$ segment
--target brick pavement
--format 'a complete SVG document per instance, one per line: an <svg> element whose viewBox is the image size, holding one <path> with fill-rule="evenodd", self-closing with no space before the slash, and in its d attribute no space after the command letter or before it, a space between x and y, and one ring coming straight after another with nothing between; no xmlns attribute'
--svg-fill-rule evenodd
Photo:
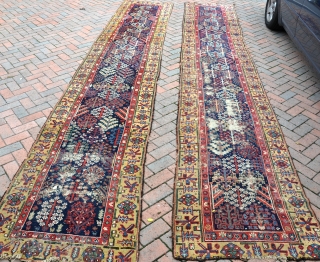
<svg viewBox="0 0 320 262"><path fill-rule="evenodd" d="M0 162L0 196L4 193L19 165L24 159L45 120L65 89L73 74L96 38L119 5L120 1L85 0L81 1L42 1L28 0L22 1L4 0L0 5L1 18L0 45ZM247 46L252 54L261 78L281 125L295 165L307 195L310 199L316 215L320 218L320 82L310 70L308 65L284 32L271 32L264 27L264 12L265 0L226 0L222 3L235 3ZM157 261L162 262L173 261L171 250L171 226L173 182L176 152L176 125L179 82L179 67L184 0L178 0L175 4L169 23L163 56L162 66L155 104L154 119L148 147L145 171L145 177L139 261ZM147 221L152 218L152 222Z"/></svg>

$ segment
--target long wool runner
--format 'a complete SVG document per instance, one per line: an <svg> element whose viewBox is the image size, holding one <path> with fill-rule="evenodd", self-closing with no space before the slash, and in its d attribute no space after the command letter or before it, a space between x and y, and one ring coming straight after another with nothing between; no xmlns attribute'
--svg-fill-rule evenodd
<svg viewBox="0 0 320 262"><path fill-rule="evenodd" d="M189 260L199 260L221 258L243 258L280 257L296 259L320 259L320 245L319 224L304 193L298 177L295 171L279 125L269 102L251 58L244 44L241 30L235 12L232 7L186 3L185 8L181 69L179 113L177 176L175 181L174 234L174 258Z"/></svg>
<svg viewBox="0 0 320 262"><path fill-rule="evenodd" d="M0 204L0 253L2 258L16 257L25 260L88 261L136 261L137 257L139 226L140 222L142 180L146 146L151 124L153 104L167 22L172 8L172 4L160 4L145 2L125 1L96 41L84 61L75 74L66 92L48 119L25 161L20 168Z"/></svg>

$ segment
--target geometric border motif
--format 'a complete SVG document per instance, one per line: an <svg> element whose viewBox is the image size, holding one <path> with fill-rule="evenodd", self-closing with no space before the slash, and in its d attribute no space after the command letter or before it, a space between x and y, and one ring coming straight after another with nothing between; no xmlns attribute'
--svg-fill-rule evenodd
<svg viewBox="0 0 320 262"><path fill-rule="evenodd" d="M0 203L0 258L21 258L25 260L90 261L137 261L137 256L141 206L141 198L143 179L143 167L148 137L150 132L157 81L160 69L162 50L168 21L172 8L172 4L132 1L123 2L115 14L94 43L88 54L74 75L66 91L51 113L41 130L26 159L20 167ZM56 150L55 143L62 140L65 132L64 123L69 122L77 109L79 102L90 83L108 45L112 40L118 27L122 22L128 9L134 4L140 4L159 5L161 9L156 25L152 28L153 36L147 46L148 52L144 53L142 68L135 82L131 104L126 123L130 127L125 129L113 167L114 169L112 180L118 185L116 190L107 194L115 199L113 212L111 216L111 230L108 244L94 241L87 243L84 238L72 239L72 241L28 238L24 239L9 237L25 202L35 185L35 181L45 173L49 167L47 163L54 159ZM129 221L117 220L120 213L119 206L125 202L129 193L135 197L130 200L136 205L134 215ZM130 165L134 162L138 169L134 176L127 172L126 166ZM127 187L124 180L133 179L136 184L135 191ZM137 144L132 142L138 139L143 143ZM132 150L140 153L133 157ZM123 235L123 228L130 229ZM137 116L142 114L146 116L142 119Z"/></svg>
<svg viewBox="0 0 320 262"><path fill-rule="evenodd" d="M244 43L241 29L234 9L230 6L219 6L223 11L229 41L232 45L233 54L239 64L239 68L241 84L247 87L247 94L252 102L250 110L256 114L255 125L259 125L262 131L259 138L265 142L267 148L264 153L269 155L270 165L266 167L266 171L273 173L278 192L284 205L278 211L286 213L296 233L297 241L289 241L280 243L272 241L261 241L257 239L248 242L240 241L206 240L202 210L206 205L203 194L207 187L202 181L202 174L207 172L207 165L206 147L202 145L206 131L206 123L204 115L200 112L204 105L201 81L201 70L199 62L200 49L197 45L197 34L195 25L197 21L197 8L201 5L196 3L186 3L183 30L183 38L181 62L180 93L178 119L178 151L174 195L173 239L174 245L173 255L176 259L197 260L224 258L240 258L244 259L268 257L272 258L313 259L320 258L320 231L318 222L303 191L301 184L294 167L279 124L268 99L252 59ZM206 4L205 6L217 6L214 4ZM283 234L283 239L289 236Z"/></svg>

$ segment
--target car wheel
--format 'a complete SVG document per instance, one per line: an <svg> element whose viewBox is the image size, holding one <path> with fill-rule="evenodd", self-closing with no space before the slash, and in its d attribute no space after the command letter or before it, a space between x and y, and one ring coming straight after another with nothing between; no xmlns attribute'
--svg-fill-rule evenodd
<svg viewBox="0 0 320 262"><path fill-rule="evenodd" d="M276 0L267 0L265 11L265 23L267 27L268 28L272 30L276 30L280 28L279 24L278 23L278 1Z"/></svg>

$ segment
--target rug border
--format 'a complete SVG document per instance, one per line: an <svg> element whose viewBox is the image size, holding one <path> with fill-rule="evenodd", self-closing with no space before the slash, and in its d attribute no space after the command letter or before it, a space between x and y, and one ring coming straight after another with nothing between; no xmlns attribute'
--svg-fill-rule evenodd
<svg viewBox="0 0 320 262"><path fill-rule="evenodd" d="M155 86L153 90L153 97L151 102L152 106L150 109L150 118L151 120L147 137L147 140L144 147L145 153L142 159L142 174L141 179L143 184L141 185L140 196L140 207L138 217L139 217L138 226L138 240L140 239L141 226L142 222L142 205L144 192L143 191L143 186L144 182L146 165L145 164L146 160L147 148L149 144L149 139L152 128L154 111L155 109L155 101L157 94L157 88L158 84L156 81ZM159 56L158 63L159 61L158 68L155 79L159 79L161 73L163 48L167 31L163 32L163 40L161 44L161 50L158 52ZM159 4L163 5L167 4L169 7L170 5L169 10L167 17L167 23L165 27L167 28L169 19L172 13L173 7L173 3L162 3L158 2L155 4ZM138 262L139 260L140 252L140 246L139 248L140 243L138 242L137 253L136 257Z"/></svg>

